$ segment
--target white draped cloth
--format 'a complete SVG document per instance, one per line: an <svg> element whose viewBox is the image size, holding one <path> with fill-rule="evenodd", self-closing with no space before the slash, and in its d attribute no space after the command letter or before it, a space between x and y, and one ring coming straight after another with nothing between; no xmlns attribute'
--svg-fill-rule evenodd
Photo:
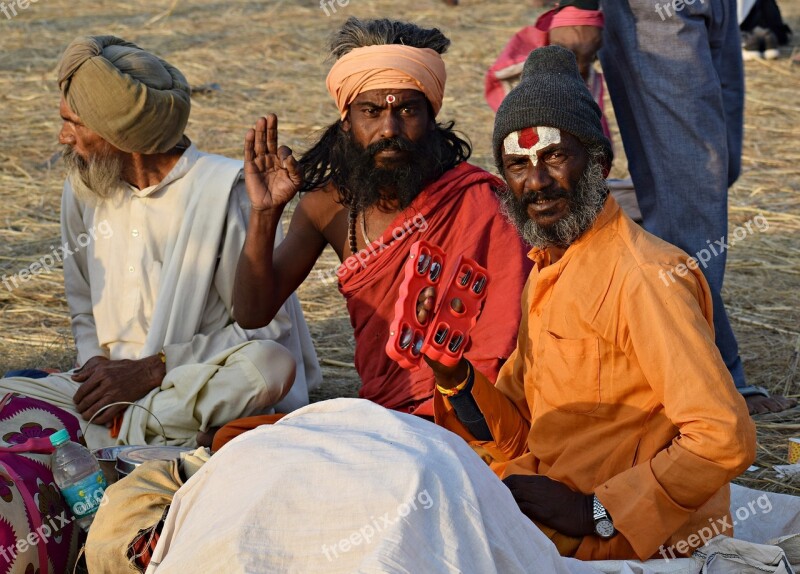
<svg viewBox="0 0 800 574"><path fill-rule="evenodd" d="M177 492L147 573L224 572L228 574L290 572L380 572L508 574L538 572L552 574L597 572L581 563L562 559L550 541L521 513L509 491L461 438L420 418L388 410L363 399L338 399L310 405L289 415L274 425L261 427L237 437L218 452Z"/></svg>
<svg viewBox="0 0 800 574"><path fill-rule="evenodd" d="M307 392L321 383L321 374L310 335L295 294L290 297L270 324L262 329L244 330L232 320L232 296L236 267L245 238L250 206L242 176L243 162L201 152L192 143L162 182L141 190L127 185L116 198L93 205L79 199L66 181L62 198L62 239L74 254L63 257L65 285L79 365L98 354L115 359L144 358L165 350L168 371L180 366L205 362L226 350L251 340L273 340L290 350L297 363L296 381L289 394L277 408L284 413L309 403Z"/></svg>
<svg viewBox="0 0 800 574"><path fill-rule="evenodd" d="M219 451L176 493L147 574L181 574L185 572L268 573L278 572L512 574L516 573L579 574L792 574L782 548L771 544L778 535L800 531L800 498L751 490L733 485L731 510L740 538L715 537L692 558L639 561L606 561L584 562L559 556L555 546L521 513L509 491L470 448L455 435L420 418L388 410L362 399L336 399L300 408L274 425L259 427L236 438Z"/></svg>

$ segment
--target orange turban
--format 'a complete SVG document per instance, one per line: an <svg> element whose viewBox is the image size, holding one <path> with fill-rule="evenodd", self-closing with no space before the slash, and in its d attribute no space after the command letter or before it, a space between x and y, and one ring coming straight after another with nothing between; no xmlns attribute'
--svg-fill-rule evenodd
<svg viewBox="0 0 800 574"><path fill-rule="evenodd" d="M430 48L418 48L395 44L356 47L338 60L333 66L326 80L327 89L335 100L343 121L351 102L360 94L367 90L384 89L410 89L422 91L434 109L434 116L438 114L442 106L446 76L445 64L440 54Z"/></svg>

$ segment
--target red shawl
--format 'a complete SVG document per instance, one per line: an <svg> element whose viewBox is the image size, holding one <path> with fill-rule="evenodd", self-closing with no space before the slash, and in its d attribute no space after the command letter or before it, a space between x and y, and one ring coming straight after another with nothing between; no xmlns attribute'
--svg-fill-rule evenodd
<svg viewBox="0 0 800 574"><path fill-rule="evenodd" d="M339 271L339 288L346 299L356 340L355 366L362 380L360 396L392 409L432 416L433 374L427 364L415 373L407 372L385 354L385 348L407 257L412 242L423 239L441 247L448 254L448 263L462 253L486 267L492 276L483 312L471 334L471 342L464 355L493 382L502 364L515 347L520 317L521 294L531 266L526 247L511 224L499 212L499 202L492 188L500 184L498 179L482 169L465 162L444 174L440 179L426 187L405 211L366 249L346 259Z"/></svg>

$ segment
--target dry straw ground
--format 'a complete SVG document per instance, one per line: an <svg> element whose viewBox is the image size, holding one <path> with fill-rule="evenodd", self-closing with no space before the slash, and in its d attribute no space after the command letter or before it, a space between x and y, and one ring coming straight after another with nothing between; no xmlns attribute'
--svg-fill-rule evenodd
<svg viewBox="0 0 800 574"><path fill-rule="evenodd" d="M443 29L454 42L446 59L450 76L442 118L453 119L474 143L473 161L490 169L489 150L492 116L482 97L483 74L512 32L535 19L537 11L524 2L505 0L463 0L460 8L448 8L438 0L421 0L411 3L382 0L350 0L345 7L334 3L327 17L316 0L270 1L154 0L144 3L98 0L40 0L8 20L0 13L0 272L10 277L58 246L61 167L48 162L58 150L56 136L60 127L54 69L60 51L75 35L114 34L131 40L176 64L194 86L206 87L195 95L188 134L204 150L241 158L242 134L257 116L273 111L280 115L282 142L301 150L337 115L324 87L326 38L347 16L400 18ZM800 395L800 313L796 305L800 277L800 144L800 66L787 59L747 63L747 103L743 174L730 195L731 229L761 213L769 221L769 230L749 236L730 251L725 295L751 383L793 395ZM0 370L24 367L71 367L74 359L60 268L8 288L0 283ZM344 307L335 285L316 280L301 286L300 295L323 365L326 382L315 398L354 394L358 383L352 366L353 340ZM800 435L800 418L759 424L759 467L770 466L786 459L786 436ZM764 470L744 478L748 484L795 493L800 487L776 483L772 471ZM789 23L800 31L800 2L785 0L780 3ZM327 252L319 268L330 269L337 261ZM619 158L613 175L625 176L625 160Z"/></svg>

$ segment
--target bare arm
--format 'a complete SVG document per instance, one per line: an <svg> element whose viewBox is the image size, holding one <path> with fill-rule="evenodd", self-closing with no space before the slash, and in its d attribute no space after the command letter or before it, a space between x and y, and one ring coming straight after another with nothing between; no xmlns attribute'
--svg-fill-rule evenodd
<svg viewBox="0 0 800 574"><path fill-rule="evenodd" d="M245 329L261 328L269 323L285 301L309 274L327 241L315 226L308 212L308 201L300 201L286 237L275 252L275 235L285 206L294 197L302 182L302 176L290 148L277 146L277 117L271 113L267 118L259 118L254 129L249 130L245 138L244 157L245 184L252 206L246 238L237 267L233 298L233 310L236 321Z"/></svg>
<svg viewBox="0 0 800 574"><path fill-rule="evenodd" d="M549 33L549 40L552 45L558 45L570 50L575 54L580 73L584 80L588 80L590 67L597 58L597 53L602 45L602 29L594 26L565 26L552 29Z"/></svg>

